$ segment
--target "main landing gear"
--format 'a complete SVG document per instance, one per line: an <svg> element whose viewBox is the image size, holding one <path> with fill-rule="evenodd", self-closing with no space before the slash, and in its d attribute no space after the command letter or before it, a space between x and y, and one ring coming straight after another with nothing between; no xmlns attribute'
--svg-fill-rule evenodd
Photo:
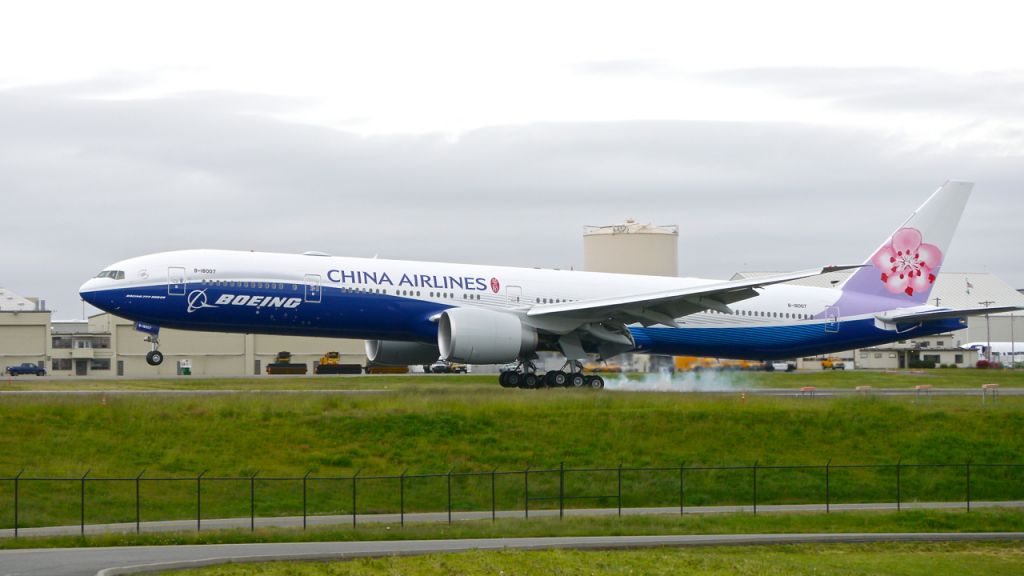
<svg viewBox="0 0 1024 576"><path fill-rule="evenodd" d="M499 376L499 384L506 388L522 388L529 389L566 387L600 389L604 389L604 380L598 375L584 375L582 369L582 364L577 361L566 363L562 370L554 370L541 374L532 362L521 362L515 367L502 372Z"/></svg>
<svg viewBox="0 0 1024 576"><path fill-rule="evenodd" d="M156 335L146 336L145 341L152 343L152 350L146 354L146 362L152 366L159 366L164 361L164 355L159 350L159 340Z"/></svg>

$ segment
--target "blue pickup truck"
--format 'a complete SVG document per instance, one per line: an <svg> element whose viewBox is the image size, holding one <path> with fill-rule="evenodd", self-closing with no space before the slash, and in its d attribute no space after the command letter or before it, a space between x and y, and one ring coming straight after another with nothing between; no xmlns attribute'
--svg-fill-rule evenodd
<svg viewBox="0 0 1024 576"><path fill-rule="evenodd" d="M38 365L30 363L23 363L15 366L8 366L6 369L6 373L12 376L15 376L33 374L37 376L42 376L46 375L46 370Z"/></svg>

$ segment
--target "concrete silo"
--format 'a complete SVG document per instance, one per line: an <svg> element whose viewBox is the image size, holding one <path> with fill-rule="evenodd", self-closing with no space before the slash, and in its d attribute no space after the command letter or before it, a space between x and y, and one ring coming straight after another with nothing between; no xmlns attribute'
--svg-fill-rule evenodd
<svg viewBox="0 0 1024 576"><path fill-rule="evenodd" d="M584 271L669 276L678 276L678 227L674 225L668 226L659 226L638 223L630 218L622 224L603 226L585 226L583 239L584 247Z"/></svg>

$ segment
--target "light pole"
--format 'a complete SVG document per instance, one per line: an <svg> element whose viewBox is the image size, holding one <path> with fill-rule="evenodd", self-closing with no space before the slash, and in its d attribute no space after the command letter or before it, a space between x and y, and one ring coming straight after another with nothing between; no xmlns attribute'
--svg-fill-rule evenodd
<svg viewBox="0 0 1024 576"><path fill-rule="evenodd" d="M990 332L990 328L989 315L985 313L986 325L987 343L986 360L991 363L992 361L991 339ZM995 302L993 301L988 300L979 302L979 304L984 306L987 308Z"/></svg>
<svg viewBox="0 0 1024 576"><path fill-rule="evenodd" d="M1016 357L1015 347L1014 324L1015 318L1012 312L1010 316L1011 348L1011 370L1015 369Z"/></svg>

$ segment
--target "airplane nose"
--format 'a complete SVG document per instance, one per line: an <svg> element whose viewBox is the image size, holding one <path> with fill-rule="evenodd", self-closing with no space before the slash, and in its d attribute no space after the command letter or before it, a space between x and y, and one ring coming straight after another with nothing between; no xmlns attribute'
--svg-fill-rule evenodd
<svg viewBox="0 0 1024 576"><path fill-rule="evenodd" d="M97 306L100 284L102 284L102 280L96 278L92 278L80 286L79 291L80 297L85 301L93 306Z"/></svg>

